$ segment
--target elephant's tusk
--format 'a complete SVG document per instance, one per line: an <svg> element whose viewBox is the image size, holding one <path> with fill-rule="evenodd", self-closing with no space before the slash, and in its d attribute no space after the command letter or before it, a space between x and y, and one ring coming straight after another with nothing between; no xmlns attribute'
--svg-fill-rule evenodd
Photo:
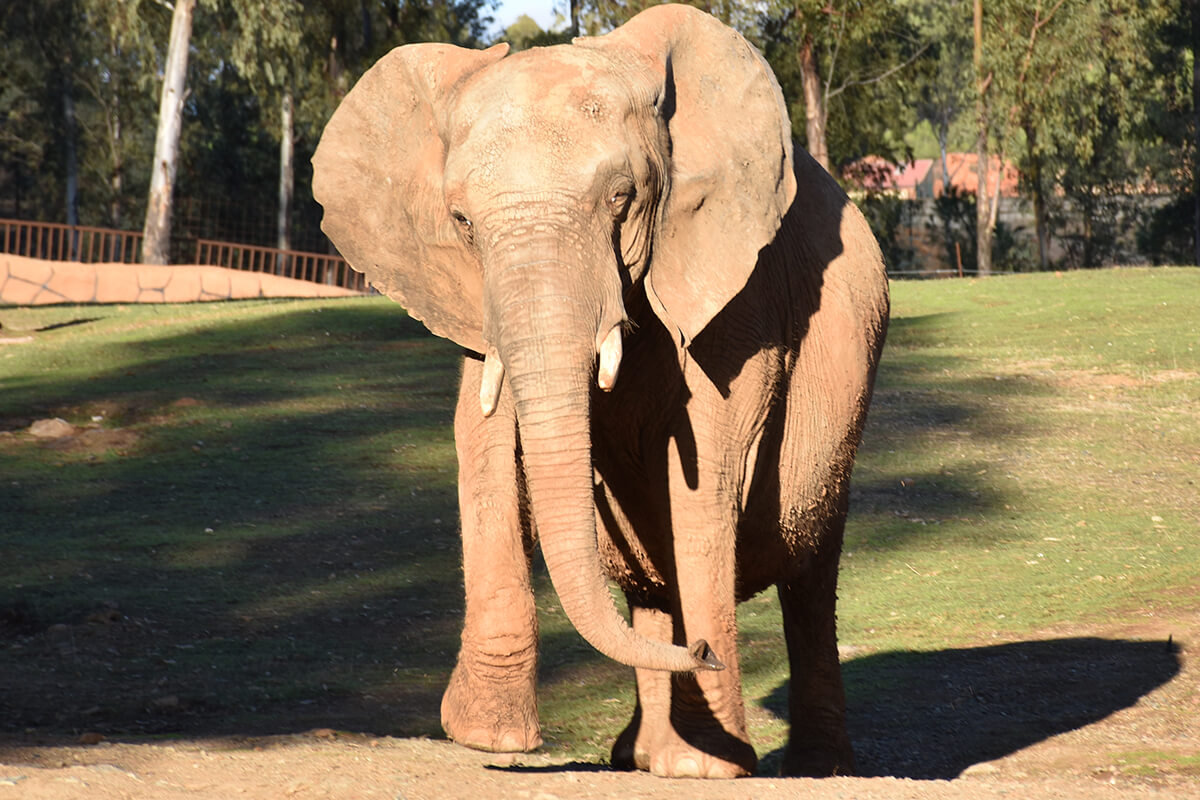
<svg viewBox="0 0 1200 800"><path fill-rule="evenodd" d="M598 386L605 391L610 391L615 384L618 375L623 352L622 345L621 325L615 325L609 332L600 346L599 357Z"/></svg>
<svg viewBox="0 0 1200 800"><path fill-rule="evenodd" d="M489 345L486 352L482 374L479 399L482 413L484 417L490 417L494 412L497 406L504 376L504 366L495 348Z"/></svg>

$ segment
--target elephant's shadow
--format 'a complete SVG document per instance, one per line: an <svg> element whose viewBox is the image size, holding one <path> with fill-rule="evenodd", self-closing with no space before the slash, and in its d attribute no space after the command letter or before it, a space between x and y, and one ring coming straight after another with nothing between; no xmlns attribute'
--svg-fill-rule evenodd
<svg viewBox="0 0 1200 800"><path fill-rule="evenodd" d="M871 777L888 776L913 779L953 779L973 764L994 760L1058 734L1080 728L1136 703L1141 697L1172 679L1180 671L1180 659L1169 642L1116 640L1096 638L1066 638L927 652L897 651L853 658L842 665L847 694L849 732L855 748L860 775ZM787 718L787 684L783 683L763 701L767 710ZM767 774L782 757L782 749L764 757L761 769Z"/></svg>

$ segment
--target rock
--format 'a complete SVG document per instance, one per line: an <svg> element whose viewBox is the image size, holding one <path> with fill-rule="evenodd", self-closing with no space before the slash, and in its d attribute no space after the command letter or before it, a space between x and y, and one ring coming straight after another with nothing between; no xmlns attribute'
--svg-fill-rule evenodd
<svg viewBox="0 0 1200 800"><path fill-rule="evenodd" d="M30 434L38 438L55 439L67 437L75 434L76 430L74 426L60 418L36 420L28 429Z"/></svg>
<svg viewBox="0 0 1200 800"><path fill-rule="evenodd" d="M105 741L105 736L97 732L85 732L79 736L79 743L85 745L95 745Z"/></svg>

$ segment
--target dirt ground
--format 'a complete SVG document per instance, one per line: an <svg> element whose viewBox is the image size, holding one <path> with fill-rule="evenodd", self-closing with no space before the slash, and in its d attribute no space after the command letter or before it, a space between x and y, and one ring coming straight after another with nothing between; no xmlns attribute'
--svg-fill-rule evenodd
<svg viewBox="0 0 1200 800"><path fill-rule="evenodd" d="M810 780L763 777L727 782L670 781L537 754L514 756L478 753L433 739L378 737L319 728L302 734L256 738L159 739L135 738L112 741L84 733L82 741L10 735L0 740L0 799L233 798L312 798L418 800L429 798L656 798L887 798L893 800L936 798L1110 798L1136 796L1191 798L1200 796L1200 667L1195 656L1195 634L1200 631L1200 611L1190 609L1089 627L1045 631L1027 640L953 651L896 664L885 683L906 693L904 703L869 702L850 708L852 734L865 777Z"/></svg>

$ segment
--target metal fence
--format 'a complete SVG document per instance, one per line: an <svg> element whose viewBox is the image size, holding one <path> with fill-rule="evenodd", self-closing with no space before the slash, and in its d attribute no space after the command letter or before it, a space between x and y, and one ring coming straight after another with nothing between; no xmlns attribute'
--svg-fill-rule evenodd
<svg viewBox="0 0 1200 800"><path fill-rule="evenodd" d="M73 261L87 263L140 263L143 234L138 232L30 221L0 219L0 252L53 261ZM199 239L196 245L194 264L266 273L365 292L367 286L363 275L352 270L340 256Z"/></svg>
<svg viewBox="0 0 1200 800"><path fill-rule="evenodd" d="M85 226L4 219L0 219L0 252L54 261L139 263L143 233Z"/></svg>
<svg viewBox="0 0 1200 800"><path fill-rule="evenodd" d="M339 256L319 254L199 239L196 246L195 264L220 266L233 269L267 273L360 291L367 291L364 276L352 270L346 261Z"/></svg>

